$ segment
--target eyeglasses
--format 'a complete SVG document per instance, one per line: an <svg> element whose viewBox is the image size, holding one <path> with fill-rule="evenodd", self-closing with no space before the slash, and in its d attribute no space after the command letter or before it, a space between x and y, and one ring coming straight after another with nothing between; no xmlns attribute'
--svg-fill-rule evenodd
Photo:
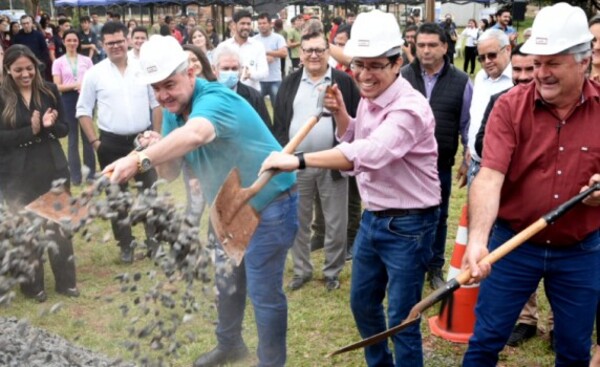
<svg viewBox="0 0 600 367"><path fill-rule="evenodd" d="M492 52L478 55L478 59L480 63L482 63L486 61L486 58L490 60L491 61L495 60L500 52L506 48L506 46L501 47L498 52Z"/></svg>
<svg viewBox="0 0 600 367"><path fill-rule="evenodd" d="M355 72L361 72L365 70L369 72L371 72L376 73L381 72L388 66L392 64L392 62L389 62L383 65L377 64L366 66L362 63L352 61L350 65L351 70Z"/></svg>
<svg viewBox="0 0 600 367"><path fill-rule="evenodd" d="M114 47L118 47L122 45L127 41L123 39L118 41L108 42L104 43L105 46L110 48Z"/></svg>
<svg viewBox="0 0 600 367"><path fill-rule="evenodd" d="M303 53L308 54L306 55L311 55L314 53L318 56L322 56L323 54L327 49L328 48L314 48L306 49L302 48Z"/></svg>

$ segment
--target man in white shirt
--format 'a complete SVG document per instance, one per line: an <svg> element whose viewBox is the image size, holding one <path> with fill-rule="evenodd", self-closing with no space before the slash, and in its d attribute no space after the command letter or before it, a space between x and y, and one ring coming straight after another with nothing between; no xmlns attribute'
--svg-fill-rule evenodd
<svg viewBox="0 0 600 367"><path fill-rule="evenodd" d="M96 65L85 74L76 110L76 115L85 134L97 153L101 168L130 153L134 148L134 139L139 133L150 129L159 132L162 119L162 112L150 86L137 84L136 77L139 71L139 63L128 62L127 51L127 27L119 22L108 22L102 29L101 34L103 45L108 57ZM111 221L113 232L121 249L121 261L130 264L133 260L132 235L131 226L120 223L128 213L119 213L118 218ZM156 172L152 170L135 176L136 181L141 181L144 188L150 187L156 180ZM99 137L95 134L93 115L95 105L98 111L97 118ZM145 228L148 239L152 238L154 230L146 224ZM148 247L155 245L147 242Z"/></svg>
<svg viewBox="0 0 600 367"><path fill-rule="evenodd" d="M478 54L478 59L483 67L476 75L473 88L473 95L470 110L470 122L468 134L468 145L467 164L469 165L468 178L468 184L470 184L479 170L480 163L481 159L475 150L475 137L480 128L485 110L489 102L491 96L513 86L512 77L512 68L510 62L511 47L508 36L502 31L497 29L489 29L480 36L477 46Z"/></svg>
<svg viewBox="0 0 600 367"><path fill-rule="evenodd" d="M269 75L269 69L265 49L259 41L249 37L252 28L251 24L252 20L252 14L246 10L241 10L234 13L233 18L235 29L235 36L222 42L219 46L224 45L232 46L238 49L242 63L242 71L241 82L256 89L261 92L260 82Z"/></svg>
<svg viewBox="0 0 600 367"><path fill-rule="evenodd" d="M261 13L258 17L258 22L259 34L253 37L254 39L261 42L265 49L269 69L267 77L260 81L261 88L263 97L268 95L272 104L274 103L280 85L282 81L281 64L281 60L286 58L288 53L286 41L282 36L272 31L271 16L267 13Z"/></svg>
<svg viewBox="0 0 600 367"><path fill-rule="evenodd" d="M138 26L133 29L131 36L131 44L132 48L128 52L128 60L130 61L135 60L136 62L139 61L140 48L148 39L148 31L146 27Z"/></svg>

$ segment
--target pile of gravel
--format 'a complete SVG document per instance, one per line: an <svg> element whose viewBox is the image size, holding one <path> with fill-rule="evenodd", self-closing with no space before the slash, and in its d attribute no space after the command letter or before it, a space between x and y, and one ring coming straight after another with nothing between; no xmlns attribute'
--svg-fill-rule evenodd
<svg viewBox="0 0 600 367"><path fill-rule="evenodd" d="M15 367L60 367L81 366L100 367L117 366L122 367L135 365L131 363L125 363L120 360L111 359L103 355L75 345L61 337L51 334L44 330L29 325L27 321L14 318L0 318L0 366Z"/></svg>

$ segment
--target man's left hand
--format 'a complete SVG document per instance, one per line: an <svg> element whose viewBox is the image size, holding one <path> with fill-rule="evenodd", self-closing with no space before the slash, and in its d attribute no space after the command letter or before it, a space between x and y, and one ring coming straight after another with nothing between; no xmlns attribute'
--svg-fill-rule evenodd
<svg viewBox="0 0 600 367"><path fill-rule="evenodd" d="M116 183L124 183L134 177L138 172L138 158L136 154L130 154L108 165L102 172L102 174L106 175L110 174L111 182Z"/></svg>
<svg viewBox="0 0 600 367"><path fill-rule="evenodd" d="M463 160L460 167L459 168L456 175L456 180L458 184L459 188L466 186L467 182L468 164L467 166L466 160Z"/></svg>
<svg viewBox="0 0 600 367"><path fill-rule="evenodd" d="M591 206L596 207L600 206L600 191L596 191L591 194L585 199L583 201L584 204ZM599 182L600 182L600 173L598 174L594 174L590 179L588 185L585 186L581 188L580 192L581 192L587 189L591 186Z"/></svg>

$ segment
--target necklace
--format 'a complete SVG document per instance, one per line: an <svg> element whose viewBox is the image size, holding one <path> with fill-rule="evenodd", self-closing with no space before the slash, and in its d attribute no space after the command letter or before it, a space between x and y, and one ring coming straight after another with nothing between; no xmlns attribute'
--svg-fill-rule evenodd
<svg viewBox="0 0 600 367"><path fill-rule="evenodd" d="M68 55L66 55L67 59L71 69L73 77L76 83L78 80L78 55L75 56L75 58L74 63Z"/></svg>

